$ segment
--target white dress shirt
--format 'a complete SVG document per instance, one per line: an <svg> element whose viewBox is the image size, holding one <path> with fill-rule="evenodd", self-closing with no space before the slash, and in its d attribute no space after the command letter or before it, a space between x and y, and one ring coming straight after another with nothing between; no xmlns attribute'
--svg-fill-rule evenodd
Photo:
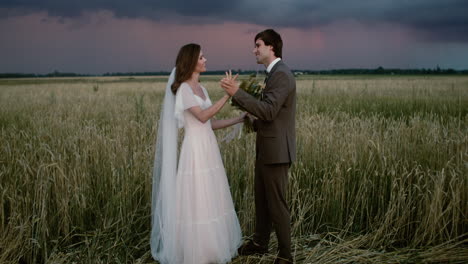
<svg viewBox="0 0 468 264"><path fill-rule="evenodd" d="M273 68L275 64L281 60L281 58L277 58L271 62L268 66L266 70L268 74L269 72L270 74L271 69Z"/></svg>

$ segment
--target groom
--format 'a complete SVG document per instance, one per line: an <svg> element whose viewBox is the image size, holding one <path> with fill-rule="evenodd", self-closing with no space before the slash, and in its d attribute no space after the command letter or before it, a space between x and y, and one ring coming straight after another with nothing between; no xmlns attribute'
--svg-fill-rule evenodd
<svg viewBox="0 0 468 264"><path fill-rule="evenodd" d="M249 241L239 248L239 255L264 254L268 252L268 247L272 225L277 235L279 252L275 263L292 263L291 242L290 212L286 199L288 180L288 170L296 155L295 136L296 88L295 78L290 70L282 60L282 40L280 35L272 29L268 29L257 34L255 38L255 47L253 51L258 64L263 64L268 72L262 99L258 100L241 89L234 80L224 78L220 84L236 102L248 112L258 119L251 119L257 135L256 139L255 192L255 202L256 224L253 241Z"/></svg>

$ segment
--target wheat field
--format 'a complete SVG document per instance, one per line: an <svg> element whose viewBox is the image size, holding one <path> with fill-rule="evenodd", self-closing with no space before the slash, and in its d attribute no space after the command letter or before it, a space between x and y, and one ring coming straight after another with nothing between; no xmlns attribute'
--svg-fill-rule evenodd
<svg viewBox="0 0 468 264"><path fill-rule="evenodd" d="M468 263L468 76L299 76L297 80L298 100L296 122L298 158L290 170L288 199L292 215L293 251L296 263ZM166 81L164 77L147 77L24 79L0 80L0 263L153 263L149 251L151 177L158 118ZM248 134L228 143L220 141L230 130L216 131L244 237L252 234L254 223L253 189L254 149L255 135ZM273 233L270 254L260 257L237 257L232 263L271 263L277 247ZM224 94L218 84L219 76L202 76L202 84L207 87L213 102ZM221 119L239 114L227 105L216 117Z"/></svg>

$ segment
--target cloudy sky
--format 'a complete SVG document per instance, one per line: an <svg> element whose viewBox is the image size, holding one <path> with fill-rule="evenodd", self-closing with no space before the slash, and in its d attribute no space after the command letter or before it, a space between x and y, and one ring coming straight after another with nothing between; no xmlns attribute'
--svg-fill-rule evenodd
<svg viewBox="0 0 468 264"><path fill-rule="evenodd" d="M443 68L468 69L468 0L248 0L230 1L208 0L189 1L173 0L83 0L79 1L49 0L0 0L0 72L47 73L56 70L63 72L94 73L140 71L168 71L173 67L178 49L184 44L192 42L201 44L207 59L208 70L241 69L259 69L252 54L254 35L265 28L275 28L282 36L284 45L283 60L294 69L374 68L380 66L387 68Z"/></svg>

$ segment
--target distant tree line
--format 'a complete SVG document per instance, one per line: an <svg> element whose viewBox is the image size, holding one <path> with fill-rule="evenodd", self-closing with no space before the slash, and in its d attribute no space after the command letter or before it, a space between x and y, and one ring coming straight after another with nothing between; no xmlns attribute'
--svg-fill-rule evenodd
<svg viewBox="0 0 468 264"><path fill-rule="evenodd" d="M380 67L373 69L343 69L321 70L292 70L297 75L464 75L468 74L468 70L441 69L438 66L433 69L428 68L416 69L387 69ZM150 72L117 72L100 74L80 74L55 71L47 74L19 73L0 73L0 78L30 78L53 77L88 77L111 76L166 76L170 73L166 71ZM218 71L208 71L203 74L207 75L222 75L226 72L223 69ZM244 71L239 69L239 70L233 72L243 75L248 75L256 73L258 71Z"/></svg>
<svg viewBox="0 0 468 264"><path fill-rule="evenodd" d="M296 75L301 74L309 74L316 75L320 74L329 75L371 75L375 74L380 75L449 75L468 74L468 70L441 69L438 66L434 69L427 68L417 69L384 69L383 67L379 67L375 69L343 69L321 70L306 70L300 71L298 70L294 71Z"/></svg>
<svg viewBox="0 0 468 264"><path fill-rule="evenodd" d="M51 77L84 77L93 76L97 76L99 75L80 74L55 71L54 72L46 74L42 74L22 73L0 73L0 78L32 78Z"/></svg>
<svg viewBox="0 0 468 264"><path fill-rule="evenodd" d="M171 72L160 71L158 72L123 72L109 73L105 73L101 76L160 76L169 75L170 73Z"/></svg>

